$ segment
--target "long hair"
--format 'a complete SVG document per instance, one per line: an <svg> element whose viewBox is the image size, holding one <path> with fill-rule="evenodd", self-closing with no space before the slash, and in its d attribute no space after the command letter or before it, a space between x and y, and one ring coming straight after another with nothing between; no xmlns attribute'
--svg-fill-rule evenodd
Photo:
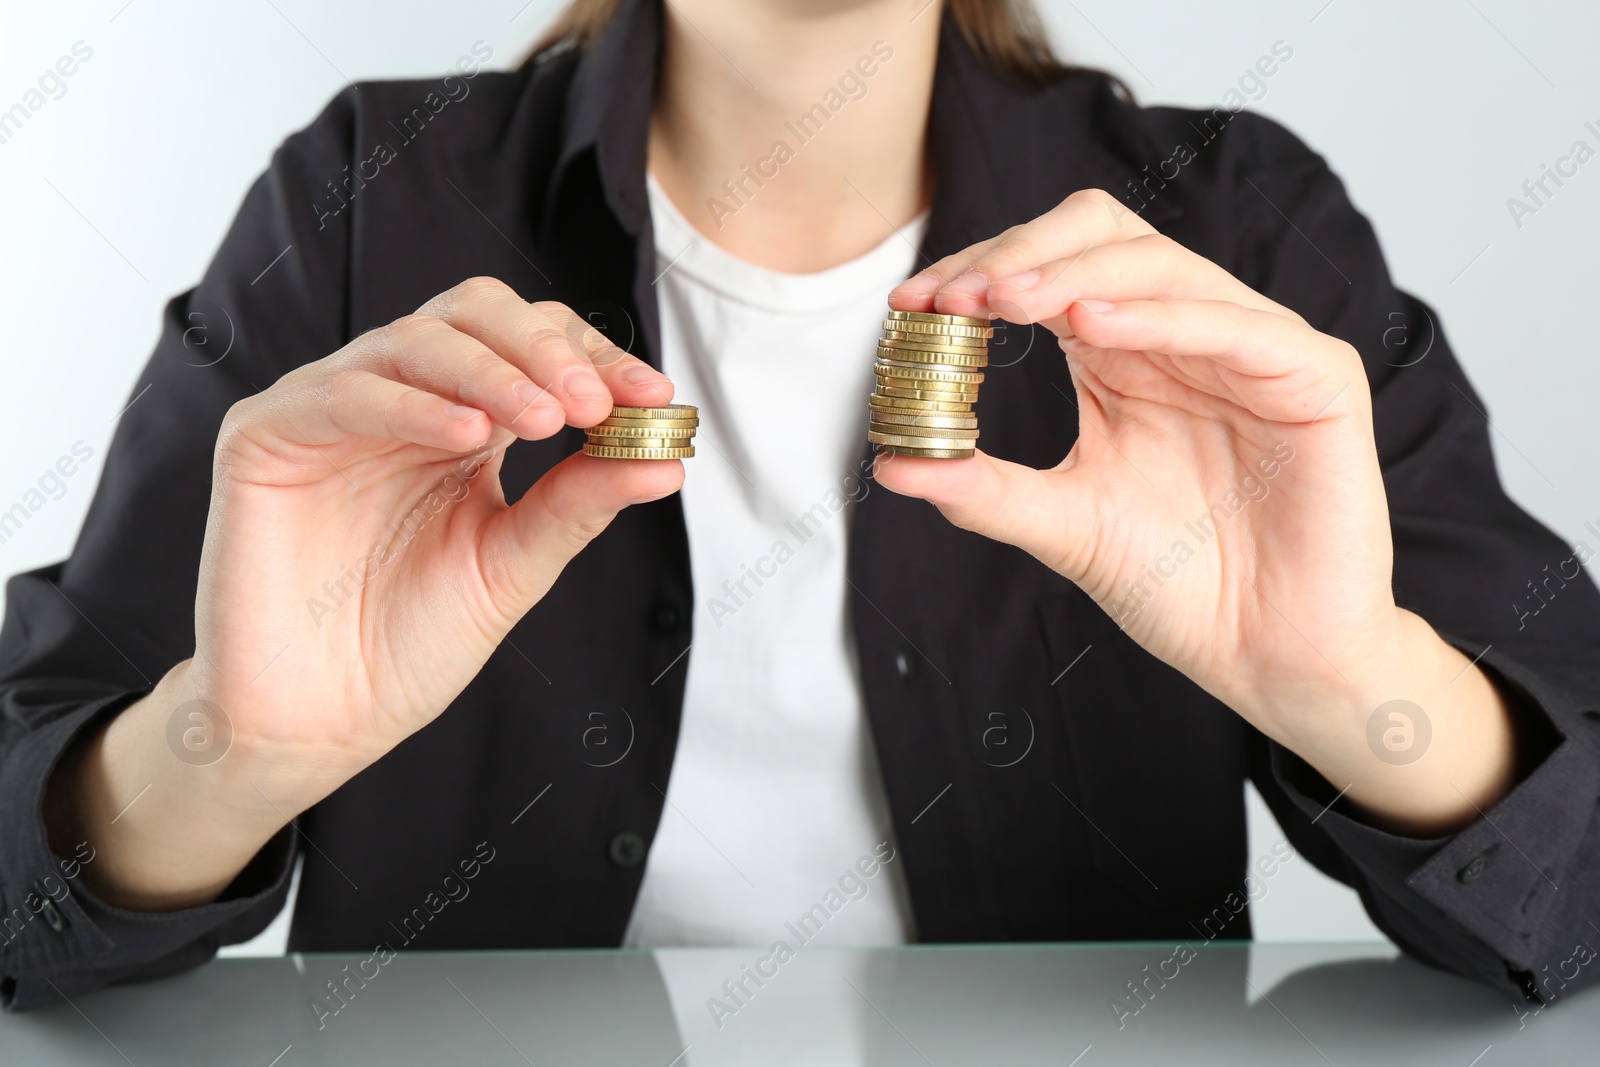
<svg viewBox="0 0 1600 1067"><path fill-rule="evenodd" d="M967 43L986 66L1008 80L1027 86L1044 86L1074 74L1088 72L1085 68L1069 65L1057 58L1032 0L947 0L950 14ZM571 0L535 45L529 58L556 48L585 49L599 39L615 15L621 0ZM1113 78L1112 80L1125 95L1126 87Z"/></svg>

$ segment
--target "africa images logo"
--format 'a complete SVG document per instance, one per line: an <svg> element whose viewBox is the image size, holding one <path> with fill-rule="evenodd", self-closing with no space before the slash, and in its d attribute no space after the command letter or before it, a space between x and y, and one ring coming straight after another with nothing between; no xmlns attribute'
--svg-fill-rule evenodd
<svg viewBox="0 0 1600 1067"><path fill-rule="evenodd" d="M1408 765L1416 762L1424 756L1431 742L1431 721L1421 707L1409 700L1395 699L1379 705L1369 717L1366 731L1369 748L1380 760L1393 765Z"/></svg>

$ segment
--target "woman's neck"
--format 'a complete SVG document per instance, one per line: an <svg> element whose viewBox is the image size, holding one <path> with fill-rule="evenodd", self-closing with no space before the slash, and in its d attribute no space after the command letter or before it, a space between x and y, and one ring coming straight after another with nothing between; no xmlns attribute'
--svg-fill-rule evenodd
<svg viewBox="0 0 1600 1067"><path fill-rule="evenodd" d="M931 199L931 176L924 160L941 5L937 0L921 13L903 0L856 0L849 4L776 0L740 3L735 18L719 0L674 0L665 4L661 77L650 129L649 168L668 196L709 241L747 262L783 272L804 273L826 269L866 253L923 211Z"/></svg>

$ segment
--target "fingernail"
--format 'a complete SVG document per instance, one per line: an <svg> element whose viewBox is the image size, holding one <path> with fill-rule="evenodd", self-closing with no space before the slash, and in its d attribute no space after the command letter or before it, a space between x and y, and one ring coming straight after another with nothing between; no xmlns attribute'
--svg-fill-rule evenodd
<svg viewBox="0 0 1600 1067"><path fill-rule="evenodd" d="M553 397L550 397L547 391L528 381L523 381L514 385L513 392L517 399L525 405L530 407L539 404L542 400L552 404L559 404Z"/></svg>
<svg viewBox="0 0 1600 1067"><path fill-rule="evenodd" d="M458 404L451 404L447 410L450 417L454 420L460 422L467 422L479 413L478 409Z"/></svg>
<svg viewBox="0 0 1600 1067"><path fill-rule="evenodd" d="M631 385L640 386L648 384L656 384L665 380L665 376L647 364L636 363L623 369L621 373L622 380Z"/></svg>
<svg viewBox="0 0 1600 1067"><path fill-rule="evenodd" d="M1115 309L1116 304L1112 302L1085 299L1075 302L1080 306L1092 313L1099 314L1109 312Z"/></svg>
<svg viewBox="0 0 1600 1067"><path fill-rule="evenodd" d="M629 501L630 505L637 505L657 501L673 494L676 490L653 494L636 498Z"/></svg>
<svg viewBox="0 0 1600 1067"><path fill-rule="evenodd" d="M607 397L609 392L596 374L585 366L569 370L562 378L562 387L567 394L576 399L602 399Z"/></svg>
<svg viewBox="0 0 1600 1067"><path fill-rule="evenodd" d="M990 284L986 275L980 271L972 270L956 279L944 288L943 293L979 297L986 295Z"/></svg>
<svg viewBox="0 0 1600 1067"><path fill-rule="evenodd" d="M1041 277L1041 271L1034 269L995 282L994 287L1006 287L1020 291L1026 291L1036 286Z"/></svg>
<svg viewBox="0 0 1600 1067"><path fill-rule="evenodd" d="M896 286L892 293L932 293L939 287L940 281L939 276L931 270L925 270Z"/></svg>

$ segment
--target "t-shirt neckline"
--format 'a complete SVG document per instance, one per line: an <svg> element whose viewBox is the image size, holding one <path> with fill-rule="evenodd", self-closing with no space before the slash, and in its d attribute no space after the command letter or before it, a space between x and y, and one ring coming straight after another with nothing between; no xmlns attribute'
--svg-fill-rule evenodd
<svg viewBox="0 0 1600 1067"><path fill-rule="evenodd" d="M681 272L727 298L774 313L806 314L850 303L866 292L880 291L881 296L908 275L908 264L913 264L929 217L926 211L859 257L823 271L800 274L780 272L746 262L720 248L693 226L666 194L652 174L646 177L658 259L667 274Z"/></svg>

